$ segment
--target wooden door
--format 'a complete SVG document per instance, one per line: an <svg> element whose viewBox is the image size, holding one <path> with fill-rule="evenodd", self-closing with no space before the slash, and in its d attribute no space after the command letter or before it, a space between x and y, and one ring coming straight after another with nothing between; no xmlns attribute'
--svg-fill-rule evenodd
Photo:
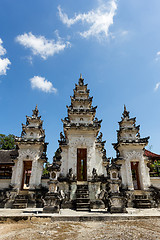
<svg viewBox="0 0 160 240"><path fill-rule="evenodd" d="M78 148L77 151L77 180L80 181L87 181L87 149L83 148Z"/></svg>
<svg viewBox="0 0 160 240"><path fill-rule="evenodd" d="M139 162L131 162L131 166L132 176L134 188L136 190L140 190L141 188L140 187L139 172L138 173Z"/></svg>

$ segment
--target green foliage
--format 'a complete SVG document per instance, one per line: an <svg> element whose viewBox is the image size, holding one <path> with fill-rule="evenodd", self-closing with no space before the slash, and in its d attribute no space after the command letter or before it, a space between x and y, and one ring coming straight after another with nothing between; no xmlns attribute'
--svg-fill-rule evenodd
<svg viewBox="0 0 160 240"><path fill-rule="evenodd" d="M156 167L160 167L160 160L155 160L154 163L155 168Z"/></svg>
<svg viewBox="0 0 160 240"><path fill-rule="evenodd" d="M12 134L10 134L7 136L3 134L0 134L0 149L8 150L15 149L15 136Z"/></svg>
<svg viewBox="0 0 160 240"><path fill-rule="evenodd" d="M48 169L47 171L48 166L48 162L47 162L44 167L43 171L43 175L48 175L49 173Z"/></svg>
<svg viewBox="0 0 160 240"><path fill-rule="evenodd" d="M150 165L151 171L155 172L159 172L160 170L160 160L155 160L154 163L153 163Z"/></svg>

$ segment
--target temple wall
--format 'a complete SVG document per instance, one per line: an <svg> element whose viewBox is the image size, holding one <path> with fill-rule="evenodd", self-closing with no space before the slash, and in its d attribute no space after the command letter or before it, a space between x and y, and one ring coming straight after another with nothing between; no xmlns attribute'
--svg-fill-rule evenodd
<svg viewBox="0 0 160 240"><path fill-rule="evenodd" d="M43 162L39 160L41 153L41 149L40 151L39 146L34 145L33 147L29 145L26 145L25 148L20 148L19 151L19 156L17 159L13 168L13 171L11 183L14 185L14 188L20 189L21 187L23 175L23 162L26 161L32 161L32 171L30 179L30 187L33 188L34 188L40 184L41 184L41 179L43 168Z"/></svg>
<svg viewBox="0 0 160 240"><path fill-rule="evenodd" d="M10 188L9 187L9 186L11 183L11 179L0 179L0 189Z"/></svg>
<svg viewBox="0 0 160 240"><path fill-rule="evenodd" d="M123 157L123 162L119 161L122 165L121 169L122 183L124 187L128 187L129 190L134 190L133 182L132 177L131 166L131 162L139 162L139 170L138 168L140 183L142 191L143 190L147 190L150 185L151 185L150 180L149 174L149 170L145 161L144 155L143 157L144 151L141 149L137 149L133 147L134 148L123 150L121 157L122 155Z"/></svg>
<svg viewBox="0 0 160 240"><path fill-rule="evenodd" d="M93 165L95 168L95 140L93 136L94 135L89 136L81 135L78 136L78 133L75 137L75 135L69 136L69 146L68 163L68 169L71 168L73 169L73 174L77 175L77 148L87 148L87 177L91 177L92 173Z"/></svg>
<svg viewBox="0 0 160 240"><path fill-rule="evenodd" d="M92 163L92 171L93 169L94 168L96 168L98 176L99 175L103 175L104 173L104 176L107 176L107 172L105 167L103 165L103 161L102 156L103 156L102 152L97 149L96 148L95 157L95 167L93 165Z"/></svg>
<svg viewBox="0 0 160 240"><path fill-rule="evenodd" d="M122 179L122 183L123 187L127 186L127 179L126 168L124 160L122 163L120 162L121 165L122 164L120 171L120 175Z"/></svg>
<svg viewBox="0 0 160 240"><path fill-rule="evenodd" d="M63 196L63 194L64 194L67 201L71 201L76 200L76 194L77 186L77 182L68 183L66 182L59 182L58 184L59 190ZM99 182L93 182L89 181L88 183L89 191L89 197L92 203L94 203L96 201L100 201L101 198L100 195L102 192L102 190L106 191L106 184L102 184L102 183L98 181ZM105 206L101 207L104 208L104 207ZM102 202L101 203L103 206Z"/></svg>
<svg viewBox="0 0 160 240"><path fill-rule="evenodd" d="M41 179L43 168L43 161L42 161L38 159L34 159L32 163L32 171L30 179L30 188L34 188L40 185L41 183Z"/></svg>
<svg viewBox="0 0 160 240"><path fill-rule="evenodd" d="M49 179L41 179L42 188L43 187L49 188L47 187L49 187L48 183Z"/></svg>
<svg viewBox="0 0 160 240"><path fill-rule="evenodd" d="M61 158L62 157L61 161L62 161L60 174L63 174L61 175L66 176L68 172L69 168L68 170L68 148L64 147L60 147L62 148ZM59 174L60 173L56 174L59 175Z"/></svg>
<svg viewBox="0 0 160 240"><path fill-rule="evenodd" d="M160 188L160 177L152 177L150 178L151 182L151 186L152 185L155 187Z"/></svg>
<svg viewBox="0 0 160 240"><path fill-rule="evenodd" d="M77 175L77 148L87 148L87 177L90 178L92 177L92 171L94 167L97 171L97 174L100 175L105 174L105 168L103 167L102 160L102 155L97 149L96 151L95 142L95 138L93 134L81 134L77 133L76 135L69 135L68 138L69 141L68 148L63 147L61 156L62 156L61 174L64 176L66 176L67 175L70 168L72 168L74 176L75 175Z"/></svg>
<svg viewBox="0 0 160 240"><path fill-rule="evenodd" d="M89 194L90 200L94 200L98 199L98 197L101 191L100 187L101 183L102 182L95 182L93 183L89 182Z"/></svg>

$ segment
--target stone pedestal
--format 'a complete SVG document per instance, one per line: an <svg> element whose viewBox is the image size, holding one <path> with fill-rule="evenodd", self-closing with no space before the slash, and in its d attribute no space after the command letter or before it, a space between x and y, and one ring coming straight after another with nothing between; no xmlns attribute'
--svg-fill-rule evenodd
<svg viewBox="0 0 160 240"><path fill-rule="evenodd" d="M45 201L45 205L43 209L43 212L46 213L59 213L60 207L60 201L59 194L57 193L49 193L45 196L44 201Z"/></svg>
<svg viewBox="0 0 160 240"><path fill-rule="evenodd" d="M117 174L115 176L116 178L114 179L113 177L114 175L111 170L110 173L112 173L111 176L112 179L108 179L110 191L109 196L109 201L108 208L109 212L114 213L126 213L126 200L122 193L121 194L119 188L121 184L121 180L119 179L118 178L118 171L117 169ZM116 173L115 171L114 169L114 173Z"/></svg>
<svg viewBox="0 0 160 240"><path fill-rule="evenodd" d="M48 183L49 187L49 191L46 195L44 199L44 205L43 212L46 213L59 213L60 207L60 194L57 192L58 188L57 186L58 182L57 180L53 180L51 179Z"/></svg>
<svg viewBox="0 0 160 240"><path fill-rule="evenodd" d="M109 201L108 211L111 213L124 213L128 212L126 210L125 204L126 206L124 197L119 195L120 194L114 194L110 196Z"/></svg>

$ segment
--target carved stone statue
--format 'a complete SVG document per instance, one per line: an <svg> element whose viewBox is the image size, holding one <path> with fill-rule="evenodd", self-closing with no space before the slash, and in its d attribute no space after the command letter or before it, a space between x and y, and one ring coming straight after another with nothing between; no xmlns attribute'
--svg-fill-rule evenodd
<svg viewBox="0 0 160 240"><path fill-rule="evenodd" d="M92 177L94 180L98 178L98 175L95 168L93 168L92 173Z"/></svg>
<svg viewBox="0 0 160 240"><path fill-rule="evenodd" d="M72 168L70 168L69 171L68 175L67 173L67 177L69 180L73 180L74 177Z"/></svg>
<svg viewBox="0 0 160 240"><path fill-rule="evenodd" d="M60 139L63 143L65 140L65 138L62 132L60 134Z"/></svg>

